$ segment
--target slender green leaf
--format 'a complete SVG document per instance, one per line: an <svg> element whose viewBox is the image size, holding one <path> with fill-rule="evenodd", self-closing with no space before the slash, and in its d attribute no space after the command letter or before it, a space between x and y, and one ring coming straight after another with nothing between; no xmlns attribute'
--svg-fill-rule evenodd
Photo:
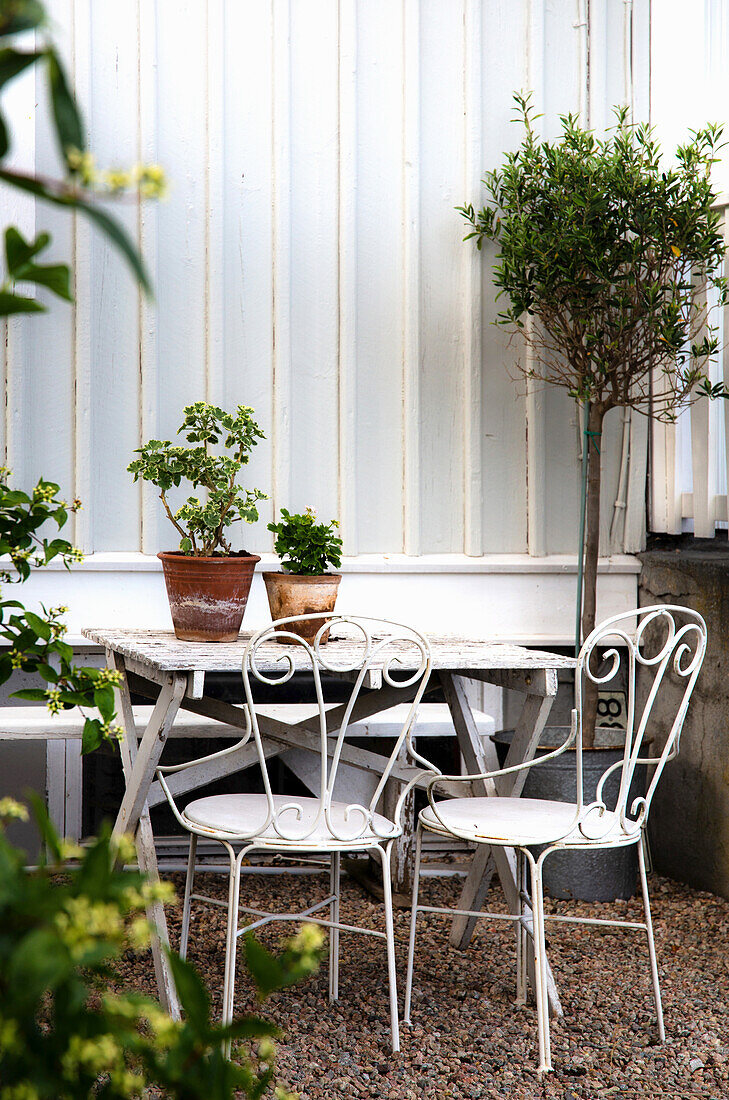
<svg viewBox="0 0 729 1100"><path fill-rule="evenodd" d="M261 997L264 998L275 990L283 987L286 983L286 976L280 961L273 955L258 941L251 935L245 935L245 952L247 965L253 977Z"/></svg>
<svg viewBox="0 0 729 1100"><path fill-rule="evenodd" d="M94 690L94 702L99 711L106 722L110 722L114 714L114 697L113 688L108 684Z"/></svg>
<svg viewBox="0 0 729 1100"><path fill-rule="evenodd" d="M147 293L151 296L151 286L139 253L123 227L105 212L74 191L66 190L57 193L50 190L41 182L28 175L6 169L0 169L0 180L45 200L55 205L79 209L99 227L126 258L135 276Z"/></svg>
<svg viewBox="0 0 729 1100"><path fill-rule="evenodd" d="M36 51L28 52L20 51L7 47L0 50L0 90L44 54Z"/></svg>
<svg viewBox="0 0 729 1100"><path fill-rule="evenodd" d="M41 233L32 241L26 240L15 226L11 226L6 229L5 236L5 250L8 273L15 278L15 272L45 248L49 244L51 239L48 233Z"/></svg>
<svg viewBox="0 0 729 1100"><path fill-rule="evenodd" d="M55 50L49 49L47 54L51 102L57 135L62 155L66 158L70 150L84 151L86 146L83 123L73 95L67 82L65 72L59 57Z"/></svg>
<svg viewBox="0 0 729 1100"><path fill-rule="evenodd" d="M182 960L175 952L169 951L168 956L170 966L181 1004L188 1020L200 1037L207 1033L210 1027L210 1006L209 997L206 989L195 969L186 961Z"/></svg>
<svg viewBox="0 0 729 1100"><path fill-rule="evenodd" d="M44 8L40 0L23 0L19 3L3 3L0 9L0 38L24 32L41 26L45 23L46 17Z"/></svg>
<svg viewBox="0 0 729 1100"><path fill-rule="evenodd" d="M45 308L41 303L34 299L21 296L5 291L0 291L0 316L8 316L21 313L34 313L45 312Z"/></svg>
<svg viewBox="0 0 729 1100"><path fill-rule="evenodd" d="M86 718L82 734L82 755L85 755L99 748L103 740L103 736L101 724L98 719L90 719Z"/></svg>
<svg viewBox="0 0 729 1100"><path fill-rule="evenodd" d="M23 281L28 281L44 286L63 299L69 301L73 301L70 285L70 271L68 266L63 264L49 265L43 265L27 264L25 269L19 277Z"/></svg>
<svg viewBox="0 0 729 1100"><path fill-rule="evenodd" d="M36 633L42 639L48 641L51 637L51 628L48 622L44 619L32 612L26 612L25 618L28 624Z"/></svg>

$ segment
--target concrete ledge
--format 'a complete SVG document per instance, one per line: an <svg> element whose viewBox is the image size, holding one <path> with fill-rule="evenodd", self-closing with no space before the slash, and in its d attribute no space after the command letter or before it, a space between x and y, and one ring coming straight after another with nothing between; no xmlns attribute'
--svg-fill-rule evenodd
<svg viewBox="0 0 729 1100"><path fill-rule="evenodd" d="M343 577L337 606L341 611L371 615L407 623L429 633L456 633L506 642L547 646L573 643L577 563L575 556L557 555L540 558L514 554L470 558L463 555L438 555L416 558L403 555L370 555L343 560ZM23 588L23 599L29 607L65 605L71 608L68 615L69 641L79 642L82 628L100 625L147 629L172 629L159 559L139 554L94 554L69 572L53 563L48 569L35 571ZM602 618L636 607L639 563L635 557L622 555L601 559L597 617ZM257 629L271 621L260 570L254 576L243 629ZM277 560L269 554L258 570Z"/></svg>

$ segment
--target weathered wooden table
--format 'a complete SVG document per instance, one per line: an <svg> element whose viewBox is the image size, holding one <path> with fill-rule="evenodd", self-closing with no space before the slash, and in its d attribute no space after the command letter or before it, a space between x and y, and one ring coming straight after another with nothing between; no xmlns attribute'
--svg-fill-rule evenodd
<svg viewBox="0 0 729 1100"><path fill-rule="evenodd" d="M90 628L83 631L85 637L104 647L108 666L122 674L117 707L124 730L120 748L126 787L114 830L135 833L140 868L153 877L158 873L149 808L163 799L153 776L180 707L229 727L245 729L243 708L211 697L204 692L207 672L239 672L249 634L242 633L238 642L215 644L178 641L171 632ZM574 659L516 646L449 636L429 636L432 653L432 689L442 688L452 716L461 753L469 774L498 770L495 747L479 736L467 695L466 680L484 681L522 693L525 698L505 765L532 759L557 689L557 669L575 667ZM479 848L464 886L459 909L481 909L493 873L497 871L512 911L516 903L515 859L511 850ZM263 715L258 719L268 757L317 746L317 725L310 718L289 722ZM256 764L256 747L249 743L220 761L190 769L172 779L176 794L183 794L223 774ZM152 946L161 1002L174 1016L180 1012L177 997L162 947L167 941L167 923L161 905L149 913L160 934ZM364 686L377 690L360 695L352 715L354 723L404 700L403 690L384 685L379 668L373 667ZM521 794L526 772L474 784L475 793L494 795ZM385 758L360 747L345 745L341 763L370 772L380 768ZM130 691L156 700L147 728L140 735L135 726ZM263 671L279 671L282 646L272 643L258 651L258 667ZM476 918L454 918L450 941L459 946L468 944ZM393 779L409 782L416 769L399 762L392 771ZM327 713L327 727L335 733L345 706L334 706ZM286 648L302 671L307 670L304 652L297 646ZM327 645L327 659L336 662L337 647L349 644L334 638ZM549 985L552 1012L561 1013L557 992L550 974Z"/></svg>

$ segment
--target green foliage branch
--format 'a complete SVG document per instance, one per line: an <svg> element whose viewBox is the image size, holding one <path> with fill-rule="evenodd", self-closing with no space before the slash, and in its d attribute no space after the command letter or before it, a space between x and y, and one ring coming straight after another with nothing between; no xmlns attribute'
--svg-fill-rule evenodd
<svg viewBox="0 0 729 1100"><path fill-rule="evenodd" d="M20 600L1 598L0 606L0 684L7 682L14 671L37 676L46 683L44 688L24 688L13 693L14 697L45 703L52 714L77 706L98 712L99 717L85 716L81 749L85 753L96 749L104 739L116 738L114 686L119 682L119 674L110 670L75 666L72 647L64 640L66 628L62 617L66 607L40 608L40 613L29 611ZM78 511L81 505L77 499L69 505L60 497L58 484L40 479L30 494L9 485L9 470L0 467L0 554L13 566L0 572L0 581L6 584L22 584L29 578L33 569L42 568L58 557L67 568L82 559L82 554L65 539L47 533L49 525L59 531L67 523L69 513Z"/></svg>
<svg viewBox="0 0 729 1100"><path fill-rule="evenodd" d="M708 302L712 294L719 307L727 302L728 290L723 271L725 246L710 173L721 147L722 128L713 124L691 133L690 140L676 150L674 166L663 168L660 148L649 125L630 123L627 108L616 108L616 125L603 139L581 126L574 114L561 117L561 133L556 140L539 140L529 96L515 95L516 113L525 130L521 145L483 179L490 202L477 212L471 204L458 208L471 228L464 240L496 243L493 282L508 302L495 321L523 337L528 353L521 370L531 384L543 382L564 388L585 411L588 457L584 596L581 631L585 637L595 625L601 477L600 438L605 415L615 407L631 408L663 422L675 420L679 410L701 397L728 397L722 382L711 383L710 363L719 345ZM586 724L588 744L596 705L596 687L591 685Z"/></svg>
<svg viewBox="0 0 729 1100"><path fill-rule="evenodd" d="M134 845L126 836L115 840L107 830L84 850L59 840L40 801L33 803L49 856L35 871L25 867L26 854L11 845L0 826L0 1100L126 1100L148 1096L148 1087L157 1086L171 1100L230 1100L241 1096L255 1100L269 1093L274 1084L276 1027L255 1015L244 1016L223 1027L212 1020L209 995L194 967L169 950L168 957L184 1013L184 1021L173 1020L156 1001L136 993L112 991L122 984L114 966L125 952L147 949L152 928L143 912L151 903L172 901L172 888L121 865L134 857ZM245 951L262 997L313 972L320 962L322 939L320 929L305 925L278 958L248 936ZM28 814L24 807L8 799L0 801L0 823ZM228 1041L236 1043L234 1060L226 1059L223 1048ZM290 1095L276 1088L280 1100Z"/></svg>
<svg viewBox="0 0 729 1100"><path fill-rule="evenodd" d="M150 293L150 284L139 253L124 227L100 205L100 200L131 190L143 197L158 197L165 192L164 174L158 166L138 166L128 173L114 169L104 172L97 172L87 145L85 126L61 58L50 37L47 16L43 5L37 0L0 0L0 92L29 69L36 67L44 77L50 108L50 117L64 172L63 178L49 179L4 164L12 148L12 133L7 121L0 110L0 181L55 206L79 212L100 229L127 261L140 284ZM50 237L42 232L32 243L6 237L7 274L0 291L0 315L43 311L45 307L34 299L15 291L15 282L30 282L46 287L71 301L67 268L63 265L25 266L50 243ZM36 47L28 49L13 40L30 31L35 33Z"/></svg>
<svg viewBox="0 0 729 1100"><path fill-rule="evenodd" d="M184 407L184 421L178 430L192 446L176 446L170 441L150 440L136 451L140 456L127 467L137 481L140 477L158 487L165 512L180 536L179 548L186 554L198 557L233 552L224 532L237 520L254 523L258 518L257 502L267 497L258 489L246 490L236 482L240 471L248 463L252 449L265 436L253 418L253 409L239 404L235 413L228 413L221 408L204 402L197 402ZM180 508L174 512L166 496L171 489L180 485L183 480L205 490L205 497L189 496ZM228 453L218 454L209 449L221 443Z"/></svg>
<svg viewBox="0 0 729 1100"><path fill-rule="evenodd" d="M330 524L316 523L316 512L308 507L304 513L292 514L282 507L279 522L268 524L268 530L276 535L274 549L281 559L284 571L295 574L313 576L325 574L330 563L337 570L341 565L342 539L336 534L339 524L333 519Z"/></svg>

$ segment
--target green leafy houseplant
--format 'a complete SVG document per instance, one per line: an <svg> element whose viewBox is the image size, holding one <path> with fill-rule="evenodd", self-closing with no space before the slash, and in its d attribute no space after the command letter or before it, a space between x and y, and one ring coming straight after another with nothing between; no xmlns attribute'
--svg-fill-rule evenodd
<svg viewBox="0 0 729 1100"><path fill-rule="evenodd" d="M630 124L626 108L616 110L616 126L604 139L581 127L573 115L561 117L562 133L556 141L539 141L528 97L514 96L524 129L524 140L484 182L490 202L477 213L471 204L459 208L472 229L464 239L497 244L492 279L508 302L496 321L522 336L529 355L522 370L528 379L563 387L578 404L585 422L586 484L586 533L579 553L584 556L584 600L580 614L583 637L595 626L601 482L600 440L605 416L613 408L631 408L655 418L672 421L680 408L701 397L727 397L722 384L712 384L707 370L718 343L707 305L707 291L714 291L721 305L727 300L727 284L722 275L724 244L710 176L722 136L720 127L707 125L676 151L674 166L664 170L658 145L649 126ZM585 745L592 744L597 702L597 686L589 683L584 712Z"/></svg>
<svg viewBox="0 0 729 1100"><path fill-rule="evenodd" d="M133 475L157 486L165 512L180 537L178 552L160 552L176 636L181 640L230 641L237 639L258 555L233 552L225 533L235 521L255 522L258 518L257 502L266 496L259 489L244 489L237 480L242 468L248 463L251 450L264 435L253 418L253 410L240 404L234 414L201 401L184 408L184 420L177 434L183 434L189 446L178 446L169 441L151 440L136 452L140 456L127 467ZM184 479L195 489L203 489L203 495L191 495L174 511L168 499L169 491L180 486ZM221 444L225 453L210 450Z"/></svg>
<svg viewBox="0 0 729 1100"><path fill-rule="evenodd" d="M268 528L275 536L274 548L281 558L282 572L263 572L272 619L276 620L293 616L333 612L341 578L340 574L327 572L327 566L332 564L337 570L341 566L342 540L337 534L338 522L334 519L328 524L316 522L316 513L309 507L304 513L292 514L282 507L279 523L269 523ZM328 629L319 633L325 622L324 617L289 623L286 630L297 634L311 644L318 635L322 645L328 640Z"/></svg>
<svg viewBox="0 0 729 1100"><path fill-rule="evenodd" d="M316 513L309 507L304 513L292 514L282 507L279 522L268 524L268 530L277 535L273 546L281 561L284 571L300 575L315 576L326 573L329 563L337 570L341 565L342 539L336 535L339 525L335 519L328 524L316 522Z"/></svg>
<svg viewBox="0 0 729 1100"><path fill-rule="evenodd" d="M267 497L259 489L247 490L236 483L242 467L248 463L252 447L265 436L253 418L253 410L240 404L234 414L202 401L185 406L183 423L178 430L192 446L176 446L170 441L151 440L136 452L141 456L127 467L137 481L140 477L158 487L165 512L180 536L180 551L195 557L208 557L218 553L232 553L225 535L226 529L235 521L255 522L258 518L257 502ZM191 496L174 513L166 496L173 487L179 487L183 480L189 481L194 489L203 488L205 497ZM221 442L229 454L214 454L209 449Z"/></svg>
<svg viewBox="0 0 729 1100"><path fill-rule="evenodd" d="M241 1096L253 1099L269 1094L274 1082L275 1027L257 1016L244 1016L224 1027L212 1021L208 993L194 968L170 950L169 959L184 1012L184 1022L175 1021L153 1000L140 994L109 991L117 976L113 966L125 951L141 951L149 945L151 927L143 912L148 903L173 899L170 884L149 881L137 871L123 869L121 864L134 856L133 842L125 837L114 840L107 831L83 851L58 839L40 802L34 808L51 859L33 871L25 867L25 854L12 846L3 833L2 822L28 813L24 806L7 799L0 802L0 1100L125 1100L149 1096L148 1087L155 1086L172 1100L228 1100ZM279 958L271 955L249 935L245 955L262 997L311 973L318 966L323 936L318 928L305 925ZM225 1058L222 1045L231 1039L236 1045L233 1061ZM280 1100L289 1095L276 1088Z"/></svg>

